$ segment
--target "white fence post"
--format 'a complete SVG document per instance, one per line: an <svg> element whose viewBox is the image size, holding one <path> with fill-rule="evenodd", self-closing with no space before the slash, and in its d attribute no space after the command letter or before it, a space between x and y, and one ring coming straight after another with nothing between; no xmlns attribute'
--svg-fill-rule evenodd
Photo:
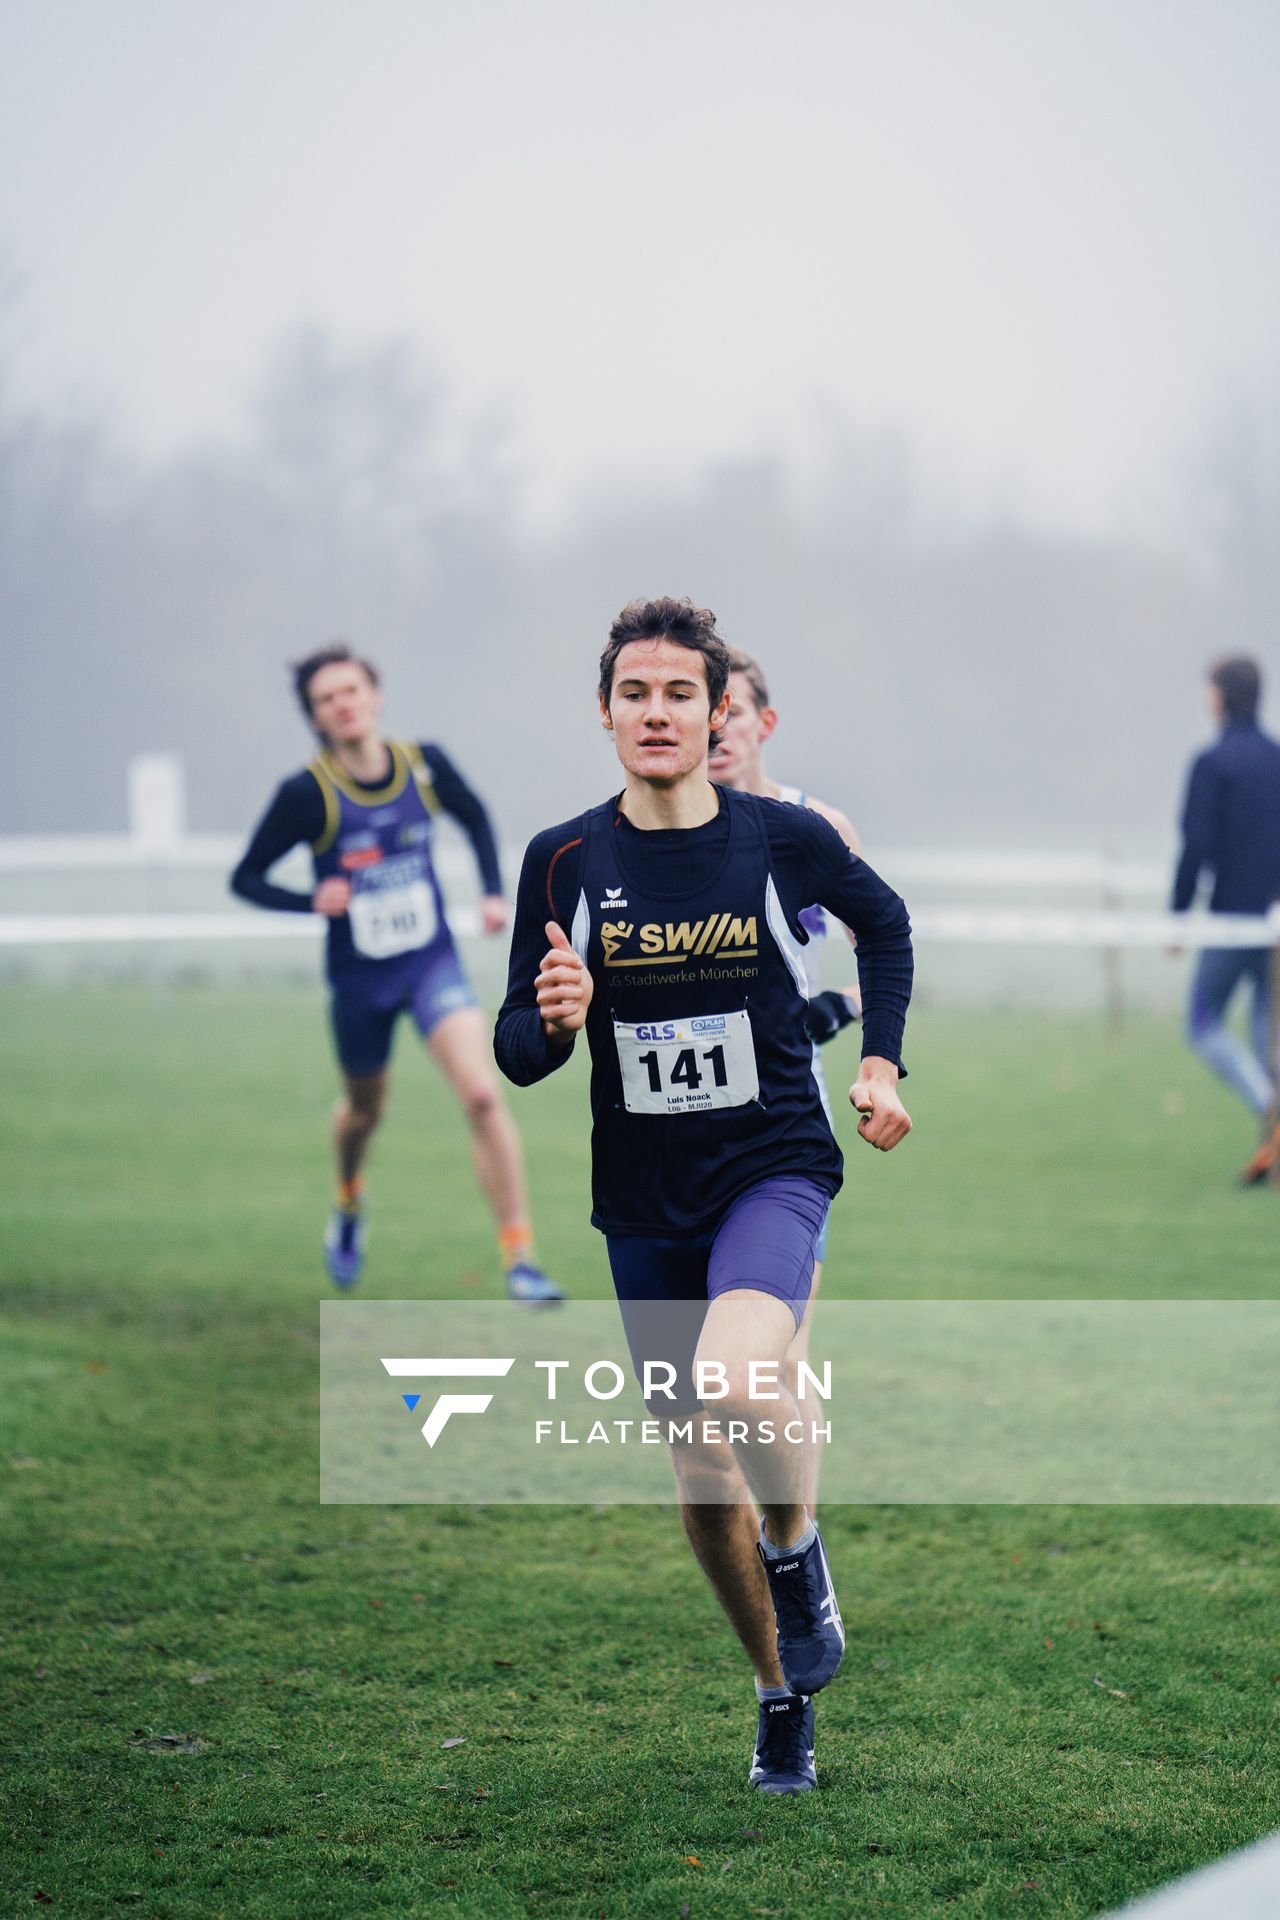
<svg viewBox="0 0 1280 1920"><path fill-rule="evenodd" d="M131 840L139 852L146 854L170 854L180 846L186 835L185 763L181 754L174 752L152 752L132 756L127 769L129 826Z"/></svg>

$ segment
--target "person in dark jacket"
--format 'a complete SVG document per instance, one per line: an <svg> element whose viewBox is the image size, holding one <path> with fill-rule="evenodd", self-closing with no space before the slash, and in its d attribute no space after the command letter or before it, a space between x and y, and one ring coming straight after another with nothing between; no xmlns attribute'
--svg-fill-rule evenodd
<svg viewBox="0 0 1280 1920"><path fill-rule="evenodd" d="M1191 766L1182 817L1182 850L1175 877L1171 907L1178 913L1191 907L1203 870L1213 875L1210 912L1261 916L1280 898L1280 746L1257 725L1262 676L1254 659L1238 656L1220 659L1209 671L1209 706L1222 731L1216 744L1198 756ZM1201 952L1193 980L1188 1009L1188 1039L1199 1056L1263 1120L1263 1140L1241 1176L1247 1186L1264 1181L1280 1157L1280 1127L1277 1123L1274 1064L1269 1057L1269 947L1211 947ZM1226 1024L1227 1009L1238 988L1247 983L1251 993L1250 1047L1245 1045Z"/></svg>

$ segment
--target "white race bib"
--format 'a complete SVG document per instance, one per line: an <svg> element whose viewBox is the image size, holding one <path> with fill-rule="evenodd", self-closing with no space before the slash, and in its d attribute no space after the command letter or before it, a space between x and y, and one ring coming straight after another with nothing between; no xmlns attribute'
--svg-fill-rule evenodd
<svg viewBox="0 0 1280 1920"><path fill-rule="evenodd" d="M744 1009L733 1012L635 1024L614 1021L613 1030L620 1063L625 1107L628 1112L673 1115L739 1107L758 1098L758 1072L749 1016Z"/></svg>
<svg viewBox="0 0 1280 1920"><path fill-rule="evenodd" d="M384 959L427 946L436 934L438 923L433 889L422 879L400 886L360 889L353 892L348 908L354 947L362 954L373 959Z"/></svg>

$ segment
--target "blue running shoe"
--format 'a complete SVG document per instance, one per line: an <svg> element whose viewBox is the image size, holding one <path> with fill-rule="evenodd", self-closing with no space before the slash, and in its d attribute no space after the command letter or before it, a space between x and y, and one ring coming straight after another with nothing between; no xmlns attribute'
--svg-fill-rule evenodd
<svg viewBox="0 0 1280 1920"><path fill-rule="evenodd" d="M786 1682L793 1693L809 1696L824 1688L834 1676L843 1657L846 1638L821 1537L814 1527L814 1539L804 1551L788 1552L778 1558L770 1558L758 1547L770 1586L776 1618L779 1659Z"/></svg>
<svg viewBox="0 0 1280 1920"><path fill-rule="evenodd" d="M506 1274L508 1295L512 1300L539 1305L561 1304L565 1296L544 1271L529 1262L521 1261L512 1266Z"/></svg>
<svg viewBox="0 0 1280 1920"><path fill-rule="evenodd" d="M364 1258L364 1232L361 1214L349 1212L339 1207L332 1210L325 1236L324 1245L325 1262L330 1278L337 1287L346 1290L354 1286L359 1277Z"/></svg>
<svg viewBox="0 0 1280 1920"><path fill-rule="evenodd" d="M814 1719L812 1703L809 1698L793 1694L784 1699L760 1701L758 1735L749 1778L750 1783L767 1793L790 1794L815 1789L817 1782L814 1761Z"/></svg>

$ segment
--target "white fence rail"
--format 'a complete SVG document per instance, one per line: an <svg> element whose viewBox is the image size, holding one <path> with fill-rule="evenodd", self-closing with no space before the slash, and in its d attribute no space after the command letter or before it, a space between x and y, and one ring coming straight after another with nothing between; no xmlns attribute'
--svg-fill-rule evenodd
<svg viewBox="0 0 1280 1920"><path fill-rule="evenodd" d="M156 847L132 835L106 834L6 836L0 839L0 872L87 872L105 869L148 870L179 869L230 872L246 845L243 836L216 834L191 834L171 844Z"/></svg>
<svg viewBox="0 0 1280 1920"><path fill-rule="evenodd" d="M1111 952L1168 947L1280 945L1280 908L1268 918L1191 914L1177 916L1124 903L1162 898L1168 884L1168 865L1128 862L1092 853L888 852L877 855L877 866L910 897L913 890L1048 894L1083 891L1095 897L1089 903L1018 905L969 899L962 905L913 901L913 925L919 941L965 945L1090 948ZM0 909L0 948L140 943L315 940L323 923L313 916L269 913L235 905L205 911L203 887L187 912L145 883L146 876L207 875L223 882L243 850L243 838L226 834L186 834L166 840L134 834L0 836L0 871L23 893L22 877L142 875L143 891L120 902L120 911L30 911L44 901L18 900L18 911ZM469 852L460 842L440 848L440 869L464 902L451 910L451 921L464 936L478 931L478 915L465 898L475 885ZM305 887L310 877L304 851L296 850L281 866L282 882ZM519 851L507 849L506 870L516 870Z"/></svg>
<svg viewBox="0 0 1280 1920"><path fill-rule="evenodd" d="M874 863L907 897L919 946L934 956L918 975L922 1003L974 1008L1079 1010L1101 1004L1114 1030L1137 1005L1172 1013L1183 991L1181 970L1164 967L1161 948L1280 946L1280 924L1269 919L1165 913L1171 861L1133 861L1098 852L1014 852L875 849ZM66 979L68 971L145 972L148 978L194 968L215 978L310 973L318 966L323 923L309 915L260 912L229 899L225 883L245 844L241 835L185 832L146 832L135 832L0 837L0 957L9 976L26 970ZM506 942L479 940L475 863L462 837L449 833L438 848L438 865L449 896L451 924L465 940L481 992L500 992ZM302 892L311 884L306 849L297 848L272 876ZM848 957L836 941L828 943L827 971L847 978ZM505 871L517 872L521 848L506 849Z"/></svg>
<svg viewBox="0 0 1280 1920"><path fill-rule="evenodd" d="M1008 946L1065 946L1108 950L1177 947L1255 948L1280 946L1280 908L1268 916L1182 915L1113 911L1013 910L997 908L925 908L913 915L913 931L917 941ZM218 913L112 913L0 915L0 946L70 945L319 938L325 923L319 916L242 909ZM479 917L473 907L451 908L450 923L467 937L479 931Z"/></svg>
<svg viewBox="0 0 1280 1920"><path fill-rule="evenodd" d="M1127 861L1089 853L941 852L877 849L873 864L903 890L910 885L1023 890L1089 889L1104 897L1160 897L1167 892L1172 864ZM171 843L158 845L128 834L0 836L0 873L87 872L109 869L143 871L186 870L228 874L244 849L244 836L224 834L189 834ZM518 870L522 848L504 849L504 864L509 873Z"/></svg>

